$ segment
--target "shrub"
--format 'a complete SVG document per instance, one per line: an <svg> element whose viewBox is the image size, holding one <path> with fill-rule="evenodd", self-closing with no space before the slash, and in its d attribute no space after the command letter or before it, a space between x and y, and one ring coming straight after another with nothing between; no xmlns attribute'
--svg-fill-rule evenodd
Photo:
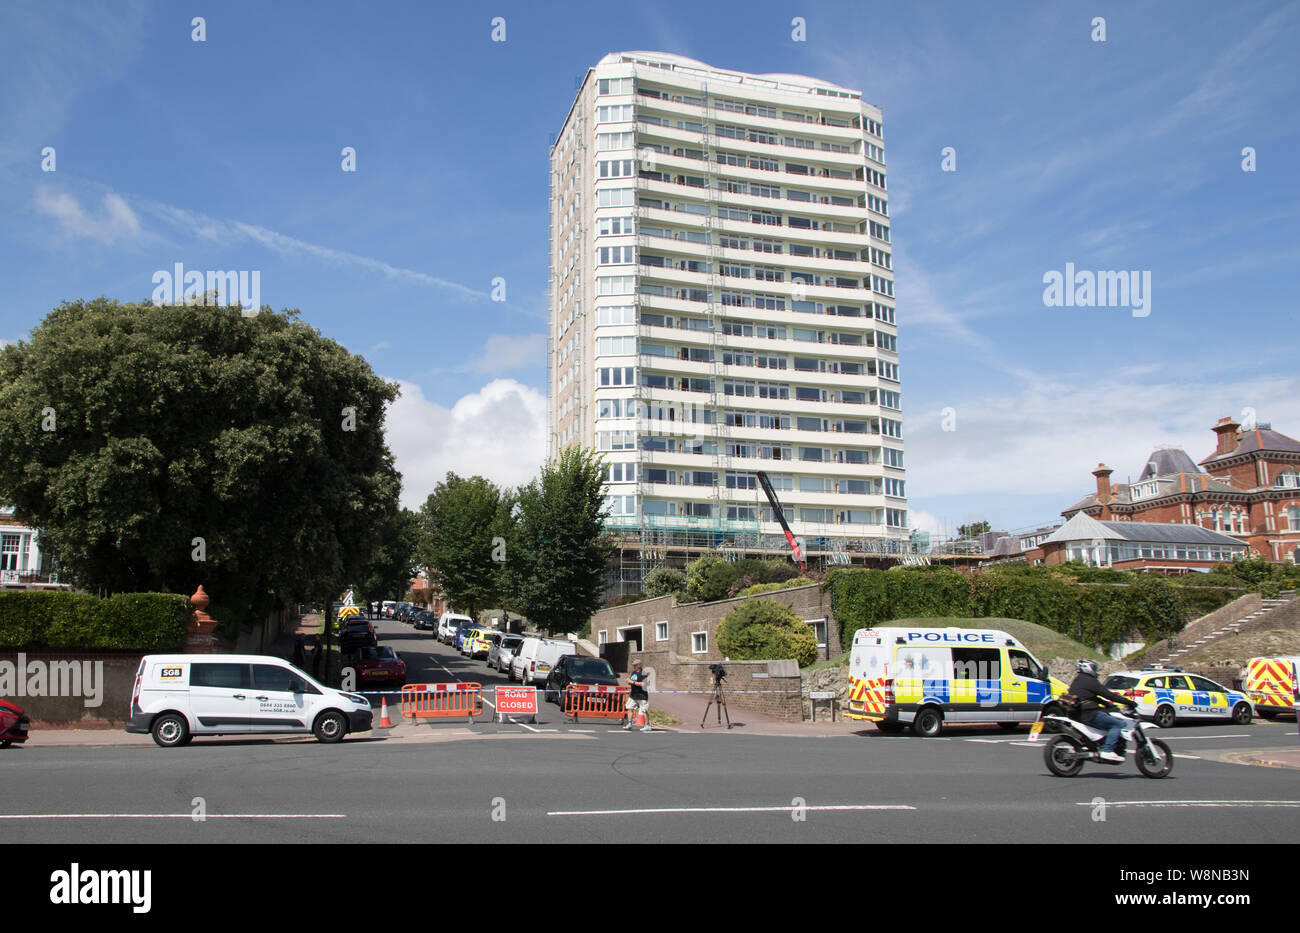
<svg viewBox="0 0 1300 933"><path fill-rule="evenodd" d="M1078 567L1057 575L1054 568L1000 568L965 576L947 568L892 568L888 571L836 569L829 574L825 585L831 592L832 611L839 621L844 649L849 651L856 628L881 625L892 619L929 617L1014 618L1038 624L1088 644L1108 648L1136 629L1151 643L1182 629L1189 618L1214 610L1239 594L1224 588L1210 588L1188 595L1191 588L1174 586L1166 577L1134 573L1121 584L1106 582L1077 582Z"/></svg>
<svg viewBox="0 0 1300 933"><path fill-rule="evenodd" d="M748 599L727 614L716 630L717 645L726 655L737 660L766 660L795 659L802 668L816 661L817 649L814 632L799 616L782 603L772 600Z"/></svg>
<svg viewBox="0 0 1300 933"><path fill-rule="evenodd" d="M757 583L739 591L734 595L745 597L816 583L816 581L808 577L795 577L783 582Z"/></svg>
<svg viewBox="0 0 1300 933"><path fill-rule="evenodd" d="M605 603L605 608L612 608L629 604L641 601L647 598L644 593L638 593L636 594L630 594L615 598L610 600Z"/></svg>
<svg viewBox="0 0 1300 933"><path fill-rule="evenodd" d="M704 554L687 565L687 598L691 600L710 601L727 598L730 586L738 575L735 565L717 554Z"/></svg>
<svg viewBox="0 0 1300 933"><path fill-rule="evenodd" d="M651 571L646 577L643 584L643 593L646 598L653 598L667 595L684 593L687 586L687 576L684 571L664 566Z"/></svg>
<svg viewBox="0 0 1300 933"><path fill-rule="evenodd" d="M124 593L102 598L87 593L19 591L0 593L0 648L93 648L165 651L178 649L183 646L189 609L188 599L182 595L154 593Z"/></svg>

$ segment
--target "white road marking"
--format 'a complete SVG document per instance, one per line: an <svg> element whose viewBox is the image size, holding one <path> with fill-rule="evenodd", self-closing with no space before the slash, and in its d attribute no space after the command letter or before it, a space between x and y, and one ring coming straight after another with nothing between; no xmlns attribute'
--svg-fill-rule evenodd
<svg viewBox="0 0 1300 933"><path fill-rule="evenodd" d="M1300 800L1286 801L1262 800L1180 800L1158 801L1113 801L1107 800L1106 807L1134 806L1141 807L1238 807L1263 807L1300 808ZM1078 806L1096 806L1092 801L1075 803Z"/></svg>
<svg viewBox="0 0 1300 933"><path fill-rule="evenodd" d="M1204 739L1227 738L1250 737L1250 734L1210 734L1206 735L1189 735L1175 736L1159 735L1159 738L1166 741L1171 740L1183 740Z"/></svg>
<svg viewBox="0 0 1300 933"><path fill-rule="evenodd" d="M764 807L710 807L688 808L660 808L572 811L548 811L547 816L629 815L652 814L723 813L787 812L802 811L871 811L880 810L903 811L916 811L916 807L908 805L832 805L795 807L787 805Z"/></svg>
<svg viewBox="0 0 1300 933"><path fill-rule="evenodd" d="M207 814L198 820L192 812L169 814L165 813L127 813L115 814L111 813L51 814L0 814L0 820L88 819L184 819L198 822L217 819L346 819L347 814L280 814L258 813L236 814Z"/></svg>

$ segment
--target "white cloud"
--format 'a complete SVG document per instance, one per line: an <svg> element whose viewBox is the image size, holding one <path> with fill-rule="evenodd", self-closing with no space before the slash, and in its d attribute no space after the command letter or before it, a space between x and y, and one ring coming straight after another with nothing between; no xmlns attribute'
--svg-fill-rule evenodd
<svg viewBox="0 0 1300 933"><path fill-rule="evenodd" d="M510 379L495 379L473 393L463 396L450 409L426 399L420 385L398 380L402 394L390 407L387 416L387 440L403 478L402 505L416 510L450 470L462 476L481 475L501 486L515 487L534 479L546 457L547 401L543 393Z"/></svg>
<svg viewBox="0 0 1300 933"><path fill-rule="evenodd" d="M546 336L542 334L528 334L512 335L494 334L488 337L481 354L471 365L473 371L485 375L498 375L537 365L546 365Z"/></svg>
<svg viewBox="0 0 1300 933"><path fill-rule="evenodd" d="M41 187L36 191L35 204L38 211L54 219L64 234L76 238L93 238L110 244L121 239L133 239L139 237L141 230L139 218L122 197L112 192L105 193L99 214L90 214L75 196L66 192L56 193L45 187Z"/></svg>
<svg viewBox="0 0 1300 933"><path fill-rule="evenodd" d="M1241 419L1243 407L1255 408L1258 418L1293 436L1300 425L1300 380L1280 376L1217 381L1209 377L1160 372L1156 381L1136 378L1156 374L1132 368L1112 373L1089 372L1056 374L1005 394L985 394L956 405L956 431L943 432L939 410L911 414L907 423L908 492L911 499L957 496L972 497L972 506L992 505L995 500L1043 494L1058 498L1062 510L1096 488L1090 472L1102 461L1114 470L1114 483L1137 477L1151 451L1162 445L1180 446L1197 462L1213 451L1215 440L1210 427L1223 415Z"/></svg>

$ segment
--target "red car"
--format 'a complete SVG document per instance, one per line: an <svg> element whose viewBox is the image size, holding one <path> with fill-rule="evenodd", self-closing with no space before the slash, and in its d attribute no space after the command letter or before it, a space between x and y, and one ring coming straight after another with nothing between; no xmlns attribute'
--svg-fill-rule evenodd
<svg viewBox="0 0 1300 933"><path fill-rule="evenodd" d="M369 683L389 683L404 684L406 677L405 664L392 648L387 646L362 646L353 665L356 675L356 684L358 689Z"/></svg>
<svg viewBox="0 0 1300 933"><path fill-rule="evenodd" d="M20 707L4 699L0 699L0 748L6 748L16 742L21 743L27 740L29 732L29 718Z"/></svg>

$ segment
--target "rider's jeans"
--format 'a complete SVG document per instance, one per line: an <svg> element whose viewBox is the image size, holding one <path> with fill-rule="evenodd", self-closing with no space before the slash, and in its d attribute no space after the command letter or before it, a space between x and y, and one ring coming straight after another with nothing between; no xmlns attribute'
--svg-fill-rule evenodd
<svg viewBox="0 0 1300 933"><path fill-rule="evenodd" d="M1125 721L1103 711L1098 711L1095 716L1088 724L1091 728L1108 731L1100 751L1106 752L1113 752L1118 740Z"/></svg>

